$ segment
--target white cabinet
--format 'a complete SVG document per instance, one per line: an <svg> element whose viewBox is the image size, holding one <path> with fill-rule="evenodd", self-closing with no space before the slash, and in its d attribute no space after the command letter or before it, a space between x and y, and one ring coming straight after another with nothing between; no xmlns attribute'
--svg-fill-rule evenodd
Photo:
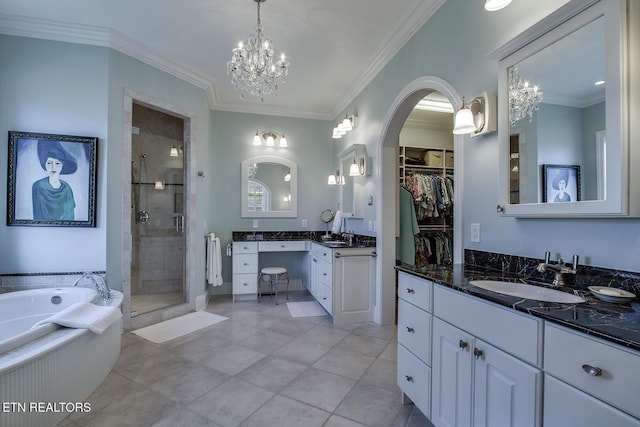
<svg viewBox="0 0 640 427"><path fill-rule="evenodd" d="M332 314L333 308L332 299L332 259L332 250L318 244L312 243L311 258L311 274L309 288L310 292L329 314Z"/></svg>
<svg viewBox="0 0 640 427"><path fill-rule="evenodd" d="M602 341L571 330L547 323L545 329L545 391L544 414L545 425L566 425L565 420L571 419L574 425L587 426L640 426L640 420L632 417L640 417L640 407L637 400L640 395L640 373L637 368L640 364L640 353Z"/></svg>
<svg viewBox="0 0 640 427"><path fill-rule="evenodd" d="M432 396L431 422L436 426L462 427L467 426L481 427L504 426L541 426L541 396L542 370L512 355L517 353L530 360L539 360L540 332L542 321L523 315L440 286L435 285L433 300L434 310L433 333ZM523 349L507 338L514 334L513 327L521 327L516 332L525 342L532 341L534 345Z"/></svg>
<svg viewBox="0 0 640 427"><path fill-rule="evenodd" d="M397 384L403 393L403 403L412 402L426 417L430 417L431 395L431 359L432 301L431 295L433 286L431 282L404 273L398 272L398 335Z"/></svg>
<svg viewBox="0 0 640 427"><path fill-rule="evenodd" d="M255 299L257 295L258 259L258 242L253 242L233 241L233 248L232 271L232 292L233 302L237 299Z"/></svg>
<svg viewBox="0 0 640 427"><path fill-rule="evenodd" d="M311 276L309 286L310 292L333 318L334 324L342 324L369 321L373 320L375 297L375 259L372 255L374 248L350 248L330 249L320 244L312 243L311 248Z"/></svg>

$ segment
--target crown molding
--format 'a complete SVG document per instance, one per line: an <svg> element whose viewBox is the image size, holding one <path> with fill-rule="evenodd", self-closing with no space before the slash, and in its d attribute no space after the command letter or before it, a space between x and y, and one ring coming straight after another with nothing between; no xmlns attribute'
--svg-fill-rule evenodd
<svg viewBox="0 0 640 427"><path fill-rule="evenodd" d="M334 119L342 115L342 113L349 105L356 98L384 67L398 52L418 31L434 14L447 0L439 0L434 2L425 2L419 1L415 8L411 11L406 13L404 19L391 30L387 38L381 43L383 47L371 60L354 81L350 87L338 101L330 114Z"/></svg>

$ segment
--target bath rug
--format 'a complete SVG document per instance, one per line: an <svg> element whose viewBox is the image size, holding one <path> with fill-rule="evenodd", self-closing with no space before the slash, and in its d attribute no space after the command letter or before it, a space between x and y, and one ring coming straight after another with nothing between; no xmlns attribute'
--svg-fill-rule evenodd
<svg viewBox="0 0 640 427"><path fill-rule="evenodd" d="M162 343L179 337L195 331L228 319L226 317L203 311L198 311L178 317L132 331L135 334L145 339L155 343Z"/></svg>
<svg viewBox="0 0 640 427"><path fill-rule="evenodd" d="M302 302L287 302L287 307L292 317L304 317L323 316L327 315L327 313L318 302L314 301L306 301Z"/></svg>

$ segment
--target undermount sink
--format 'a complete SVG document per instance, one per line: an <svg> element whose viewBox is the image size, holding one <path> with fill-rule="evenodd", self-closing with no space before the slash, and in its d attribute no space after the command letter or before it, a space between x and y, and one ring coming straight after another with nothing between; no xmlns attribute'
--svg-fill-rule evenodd
<svg viewBox="0 0 640 427"><path fill-rule="evenodd" d="M344 247L348 246L348 242L346 241L325 241L324 244L325 245L329 247L335 248L340 247Z"/></svg>
<svg viewBox="0 0 640 427"><path fill-rule="evenodd" d="M548 302L567 303L581 303L586 301L584 298L573 294L539 286L521 283L490 280L473 280L468 282L477 287L487 290L506 295L522 298Z"/></svg>

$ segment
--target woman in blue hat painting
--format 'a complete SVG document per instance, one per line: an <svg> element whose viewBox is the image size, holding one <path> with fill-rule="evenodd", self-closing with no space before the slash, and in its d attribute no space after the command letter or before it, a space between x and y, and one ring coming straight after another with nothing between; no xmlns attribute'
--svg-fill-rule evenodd
<svg viewBox="0 0 640 427"><path fill-rule="evenodd" d="M569 176L567 169L559 169L556 174L552 182L552 188L558 191L554 198L554 202L571 202L571 197L566 191L567 184Z"/></svg>
<svg viewBox="0 0 640 427"><path fill-rule="evenodd" d="M33 220L74 220L74 210L76 206L72 189L68 183L61 179L59 175L66 175L73 174L77 169L77 163L74 157L65 150L60 141L38 141L37 150L41 167L46 171L47 176L35 182L32 187Z"/></svg>

